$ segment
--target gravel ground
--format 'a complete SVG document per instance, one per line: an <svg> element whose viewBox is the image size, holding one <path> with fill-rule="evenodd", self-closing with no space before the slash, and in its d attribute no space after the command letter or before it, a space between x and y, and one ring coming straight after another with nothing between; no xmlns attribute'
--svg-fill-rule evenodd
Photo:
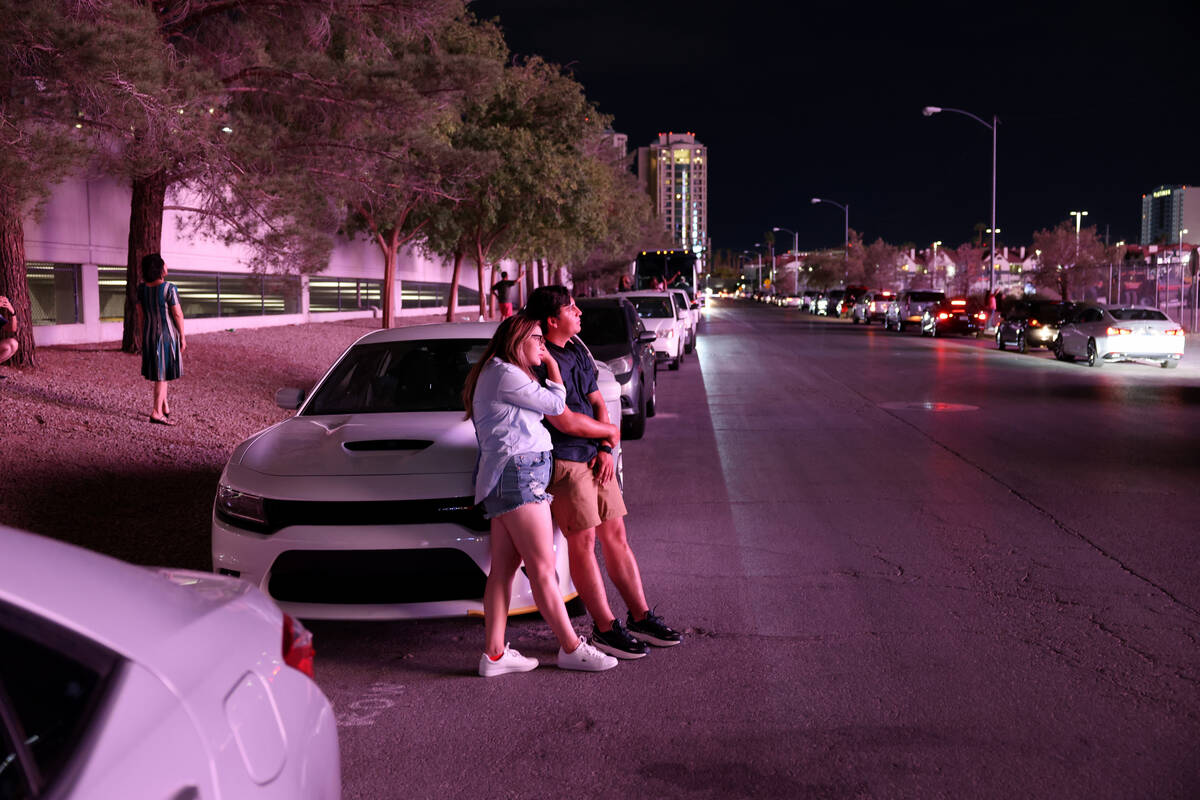
<svg viewBox="0 0 1200 800"><path fill-rule="evenodd" d="M182 377L169 385L172 428L149 423L152 384L140 377L140 356L120 352L116 343L38 348L39 368L22 370L0 365L0 523L73 543L132 562L206 570L211 568L209 537L211 506L220 472L238 441L291 415L274 404L275 389L286 386L311 387L347 345L379 325L377 320L360 320L227 331L189 336ZM400 319L398 325L440 321L436 316Z"/></svg>

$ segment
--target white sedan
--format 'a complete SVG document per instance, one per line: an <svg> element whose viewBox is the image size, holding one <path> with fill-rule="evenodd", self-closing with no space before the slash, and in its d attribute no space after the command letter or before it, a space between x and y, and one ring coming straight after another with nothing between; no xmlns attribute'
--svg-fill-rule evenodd
<svg viewBox="0 0 1200 800"><path fill-rule="evenodd" d="M377 331L363 336L342 354L305 400L301 389L280 390L276 401L285 408L300 408L297 415L258 433L237 445L220 478L212 519L213 570L243 578L259 586L287 612L304 619L403 619L482 615L484 587L490 564L489 524L474 503L473 473L478 452L473 424L465 418L460 395L467 372L483 353L497 323L444 323ZM598 361L599 384L612 420L620 420L620 388L607 365ZM568 602L578 596L570 579L565 539L555 530L559 594ZM526 576L518 571L509 613L529 613L537 608Z"/></svg>
<svg viewBox="0 0 1200 800"><path fill-rule="evenodd" d="M1137 360L1157 361L1163 368L1176 368L1184 353L1185 338L1183 329L1162 312L1150 307L1128 306L1116 307L1090 306L1080 310L1060 328L1059 334L1053 345L1055 356L1061 360L1086 359L1089 366L1100 367L1106 362Z"/></svg>
<svg viewBox="0 0 1200 800"><path fill-rule="evenodd" d="M0 797L46 797L94 800L137 798L258 798L332 800L340 797L340 765L335 718L329 703L312 679L312 636L249 583L208 573L143 568L40 536L0 526Z"/></svg>
<svg viewBox="0 0 1200 800"><path fill-rule="evenodd" d="M652 343L657 361L668 361L670 369L677 370L683 362L685 354L685 344L689 337L689 319L686 312L678 308L675 300L669 292L635 292L623 294L635 307L646 329L656 333L656 338Z"/></svg>

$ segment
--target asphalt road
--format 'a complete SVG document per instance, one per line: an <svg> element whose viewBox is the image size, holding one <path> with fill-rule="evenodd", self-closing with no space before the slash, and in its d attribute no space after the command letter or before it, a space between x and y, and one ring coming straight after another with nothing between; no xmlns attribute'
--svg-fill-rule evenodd
<svg viewBox="0 0 1200 800"><path fill-rule="evenodd" d="M1200 502L1200 369L1194 356L1176 371L1141 365L1086 366L990 349L984 341L920 338L743 302L711 306L696 354L677 372L659 372L659 408L642 441L626 443L627 522L651 603L687 635L684 644L601 674L567 673L551 667L485 681L474 674L484 631L479 619L357 624L315 622L318 679L338 711L346 798L936 797L1183 798L1200 796ZM524 618L509 625L512 645L552 665L556 646L542 621Z"/></svg>

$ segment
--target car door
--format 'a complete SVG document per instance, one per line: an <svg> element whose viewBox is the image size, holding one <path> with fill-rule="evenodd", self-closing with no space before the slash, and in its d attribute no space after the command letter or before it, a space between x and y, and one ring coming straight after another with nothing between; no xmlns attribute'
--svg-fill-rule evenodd
<svg viewBox="0 0 1200 800"><path fill-rule="evenodd" d="M1092 307L1082 309L1075 318L1073 323L1067 326L1063 333L1063 340L1064 352L1079 357L1086 355L1086 344L1089 337L1093 336L1098 322L1102 321L1103 315L1099 308Z"/></svg>

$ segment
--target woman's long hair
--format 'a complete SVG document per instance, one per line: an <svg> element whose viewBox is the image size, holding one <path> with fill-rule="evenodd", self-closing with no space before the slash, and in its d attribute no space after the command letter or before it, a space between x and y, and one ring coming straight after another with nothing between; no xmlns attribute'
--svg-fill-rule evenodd
<svg viewBox="0 0 1200 800"><path fill-rule="evenodd" d="M466 378L462 395L465 411L465 419L471 419L473 412L473 399L479 376L486 365L494 358L516 365L528 372L531 365L524 363L520 357L520 344L536 329L540 328L539 323L520 312L502 321L479 360L473 365Z"/></svg>

